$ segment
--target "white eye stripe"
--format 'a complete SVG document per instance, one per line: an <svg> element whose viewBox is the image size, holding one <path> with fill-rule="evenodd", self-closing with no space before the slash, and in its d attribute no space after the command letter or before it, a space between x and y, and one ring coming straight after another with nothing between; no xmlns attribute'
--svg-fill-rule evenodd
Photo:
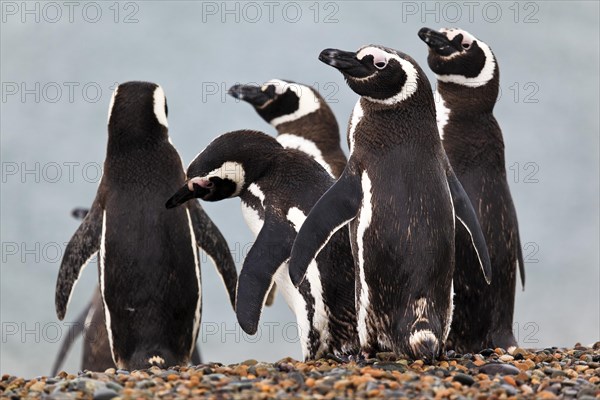
<svg viewBox="0 0 600 400"><path fill-rule="evenodd" d="M272 79L264 84L263 88L272 84L275 88L275 93L279 95L285 93L288 89L295 93L299 100L298 108L292 113L280 116L269 121L272 126L276 127L282 123L294 121L316 111L320 108L320 101L311 88L307 86L295 83L286 82L279 79Z"/></svg>
<svg viewBox="0 0 600 400"><path fill-rule="evenodd" d="M285 81L278 79L271 79L263 85L263 89L269 86L275 86L275 93L279 95L283 94L289 89L291 90L299 96L301 95L303 90L303 86L296 83L285 82Z"/></svg>
<svg viewBox="0 0 600 400"><path fill-rule="evenodd" d="M468 32L461 29L449 29L444 28L440 29L440 33L445 33L449 40L453 40L457 35L462 34L463 38L463 39L462 43L466 43L471 44L473 41L477 40L473 35Z"/></svg>
<svg viewBox="0 0 600 400"><path fill-rule="evenodd" d="M463 44L467 43L469 46L476 41L479 47L483 52L485 56L485 62L483 67L478 76L470 78L460 75L437 75L438 81L454 83L470 87L478 87L486 84L493 79L496 66L495 58L489 46L476 38L468 32L458 29L442 29L439 31L446 34L450 40L459 34L463 34ZM457 56L464 53L455 53L452 57Z"/></svg>
<svg viewBox="0 0 600 400"><path fill-rule="evenodd" d="M416 92L418 88L418 71L412 63L394 54L390 56L390 59L394 59L398 61L406 75L406 80L398 93L390 98L382 99L377 99L366 96L362 96L372 102L389 105L396 104L409 98L412 94Z"/></svg>
<svg viewBox="0 0 600 400"><path fill-rule="evenodd" d="M245 171L241 163L231 161L227 161L217 168L207 174L203 177L194 177L196 178L211 179L209 178L217 177L223 179L227 179L233 181L236 185L236 191L229 197L234 197L238 195L241 191L244 185L245 181Z"/></svg>

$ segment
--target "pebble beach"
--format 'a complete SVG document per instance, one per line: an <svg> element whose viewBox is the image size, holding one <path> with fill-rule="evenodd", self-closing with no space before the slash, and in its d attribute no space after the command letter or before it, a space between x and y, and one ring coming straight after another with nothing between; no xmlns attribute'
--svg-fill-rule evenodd
<svg viewBox="0 0 600 400"><path fill-rule="evenodd" d="M346 362L333 356L315 361L302 362L287 358L271 363L247 360L238 364L226 365L215 363L165 369L154 367L146 370L132 371L109 369L103 372L83 371L75 374L62 371L57 376L28 379L5 374L1 377L0 388L2 399L93 399L97 400L120 399L142 399L159 397L164 399L205 398L276 399L314 398L318 399L361 398L417 398L458 399L465 398L488 399L530 398L551 399L557 398L590 400L600 397L600 341L589 347L578 344L569 349L553 348L530 350L518 348L509 353L501 349L487 349L478 354L457 354L451 351L433 365L427 365L423 361L398 358L393 353L378 353L376 358Z"/></svg>

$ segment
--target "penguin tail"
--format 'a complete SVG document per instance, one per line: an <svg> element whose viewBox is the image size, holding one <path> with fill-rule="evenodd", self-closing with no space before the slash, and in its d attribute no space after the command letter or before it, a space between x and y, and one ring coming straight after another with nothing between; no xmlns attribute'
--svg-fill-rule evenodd
<svg viewBox="0 0 600 400"><path fill-rule="evenodd" d="M412 332L409 337L409 343L412 354L415 359L421 359L428 363L434 363L440 352L440 345L438 339L432 331L428 329L421 329Z"/></svg>
<svg viewBox="0 0 600 400"><path fill-rule="evenodd" d="M139 350L134 353L125 369L133 370L136 369L146 369L155 366L164 369L174 365L178 365L182 363L181 360L176 359L171 352L165 349L160 350L149 351L145 350Z"/></svg>

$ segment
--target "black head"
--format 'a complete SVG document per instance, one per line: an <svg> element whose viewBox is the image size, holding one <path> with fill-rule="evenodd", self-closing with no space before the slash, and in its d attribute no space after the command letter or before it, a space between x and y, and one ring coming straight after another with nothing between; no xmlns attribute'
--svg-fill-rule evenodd
<svg viewBox="0 0 600 400"><path fill-rule="evenodd" d="M372 101L387 104L394 104L409 98L418 88L419 81L424 79L424 75L414 60L404 53L378 45L363 46L358 52L350 52L334 49L327 49L322 51L318 57L321 61L339 70L344 76L350 88L358 94Z"/></svg>
<svg viewBox="0 0 600 400"><path fill-rule="evenodd" d="M231 87L228 92L232 96L236 98L247 102L254 106L256 110L263 119L275 127L282 123L293 121L318 110L321 104L321 101L312 88L295 82L276 79L272 79L262 86L237 84Z"/></svg>
<svg viewBox="0 0 600 400"><path fill-rule="evenodd" d="M166 208L173 208L193 198L199 198L206 201L215 201L238 196L270 166L271 156L284 149L274 138L260 132L245 130L226 133L216 138L192 161L187 170L187 183L167 201Z"/></svg>
<svg viewBox="0 0 600 400"><path fill-rule="evenodd" d="M419 37L429 46L428 63L433 72L437 74L439 80L443 82L450 82L471 87L482 86L494 78L496 67L496 60L489 46L482 42L466 31L459 29L441 29L437 31L427 28L422 28L418 33Z"/></svg>
<svg viewBox="0 0 600 400"><path fill-rule="evenodd" d="M149 82L131 81L119 85L114 91L110 103L108 117L109 139L121 142L129 140L144 141L167 138L168 133L168 126L167 117L168 113L166 97L163 90L159 85Z"/></svg>

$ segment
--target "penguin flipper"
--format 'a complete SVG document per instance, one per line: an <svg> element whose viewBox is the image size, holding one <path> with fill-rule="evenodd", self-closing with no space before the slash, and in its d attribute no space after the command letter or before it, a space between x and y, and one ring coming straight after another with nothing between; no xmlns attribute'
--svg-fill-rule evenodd
<svg viewBox="0 0 600 400"><path fill-rule="evenodd" d="M486 242L478 219L472 204L462 185L452 170L450 169L447 175L447 179L454 206L455 215L457 220L465 227L469 234L483 273L486 281L489 284L492 278L492 271L491 264Z"/></svg>
<svg viewBox="0 0 600 400"><path fill-rule="evenodd" d="M328 191L324 193L311 210L299 231L293 246L289 263L289 273L293 284L298 287L303 280L309 265L316 257L336 232L355 218L359 210L362 199L362 189L358 176L348 173L346 169L338 180Z"/></svg>
<svg viewBox="0 0 600 400"><path fill-rule="evenodd" d="M243 330L249 334L254 334L257 330L259 320L268 294L272 287L274 274L282 265L288 259L296 233L288 221L283 220L267 210L265 214L265 221L253 245L245 259L238 283L236 313L238 321Z"/></svg>
<svg viewBox="0 0 600 400"><path fill-rule="evenodd" d="M229 296L232 307L235 309L236 299L236 291L238 276L235 264L226 240L220 231L206 213L197 200L187 202L190 212L195 236L197 244L212 260L218 272L221 276Z"/></svg>
<svg viewBox="0 0 600 400"><path fill-rule="evenodd" d="M66 247L59 271L56 285L55 298L55 304L57 315L60 321L64 319L65 313L75 285L80 275L84 268L100 249L103 219L103 210L95 201L90 211L84 219Z"/></svg>
<svg viewBox="0 0 600 400"><path fill-rule="evenodd" d="M63 364L66 357L69 352L71 347L73 343L79 335L81 335L84 329L85 320L92 306L92 302L90 301L83 311L79 314L77 318L73 324L69 326L67 335L63 340L60 348L52 367L51 376L55 376L58 374L59 370Z"/></svg>

